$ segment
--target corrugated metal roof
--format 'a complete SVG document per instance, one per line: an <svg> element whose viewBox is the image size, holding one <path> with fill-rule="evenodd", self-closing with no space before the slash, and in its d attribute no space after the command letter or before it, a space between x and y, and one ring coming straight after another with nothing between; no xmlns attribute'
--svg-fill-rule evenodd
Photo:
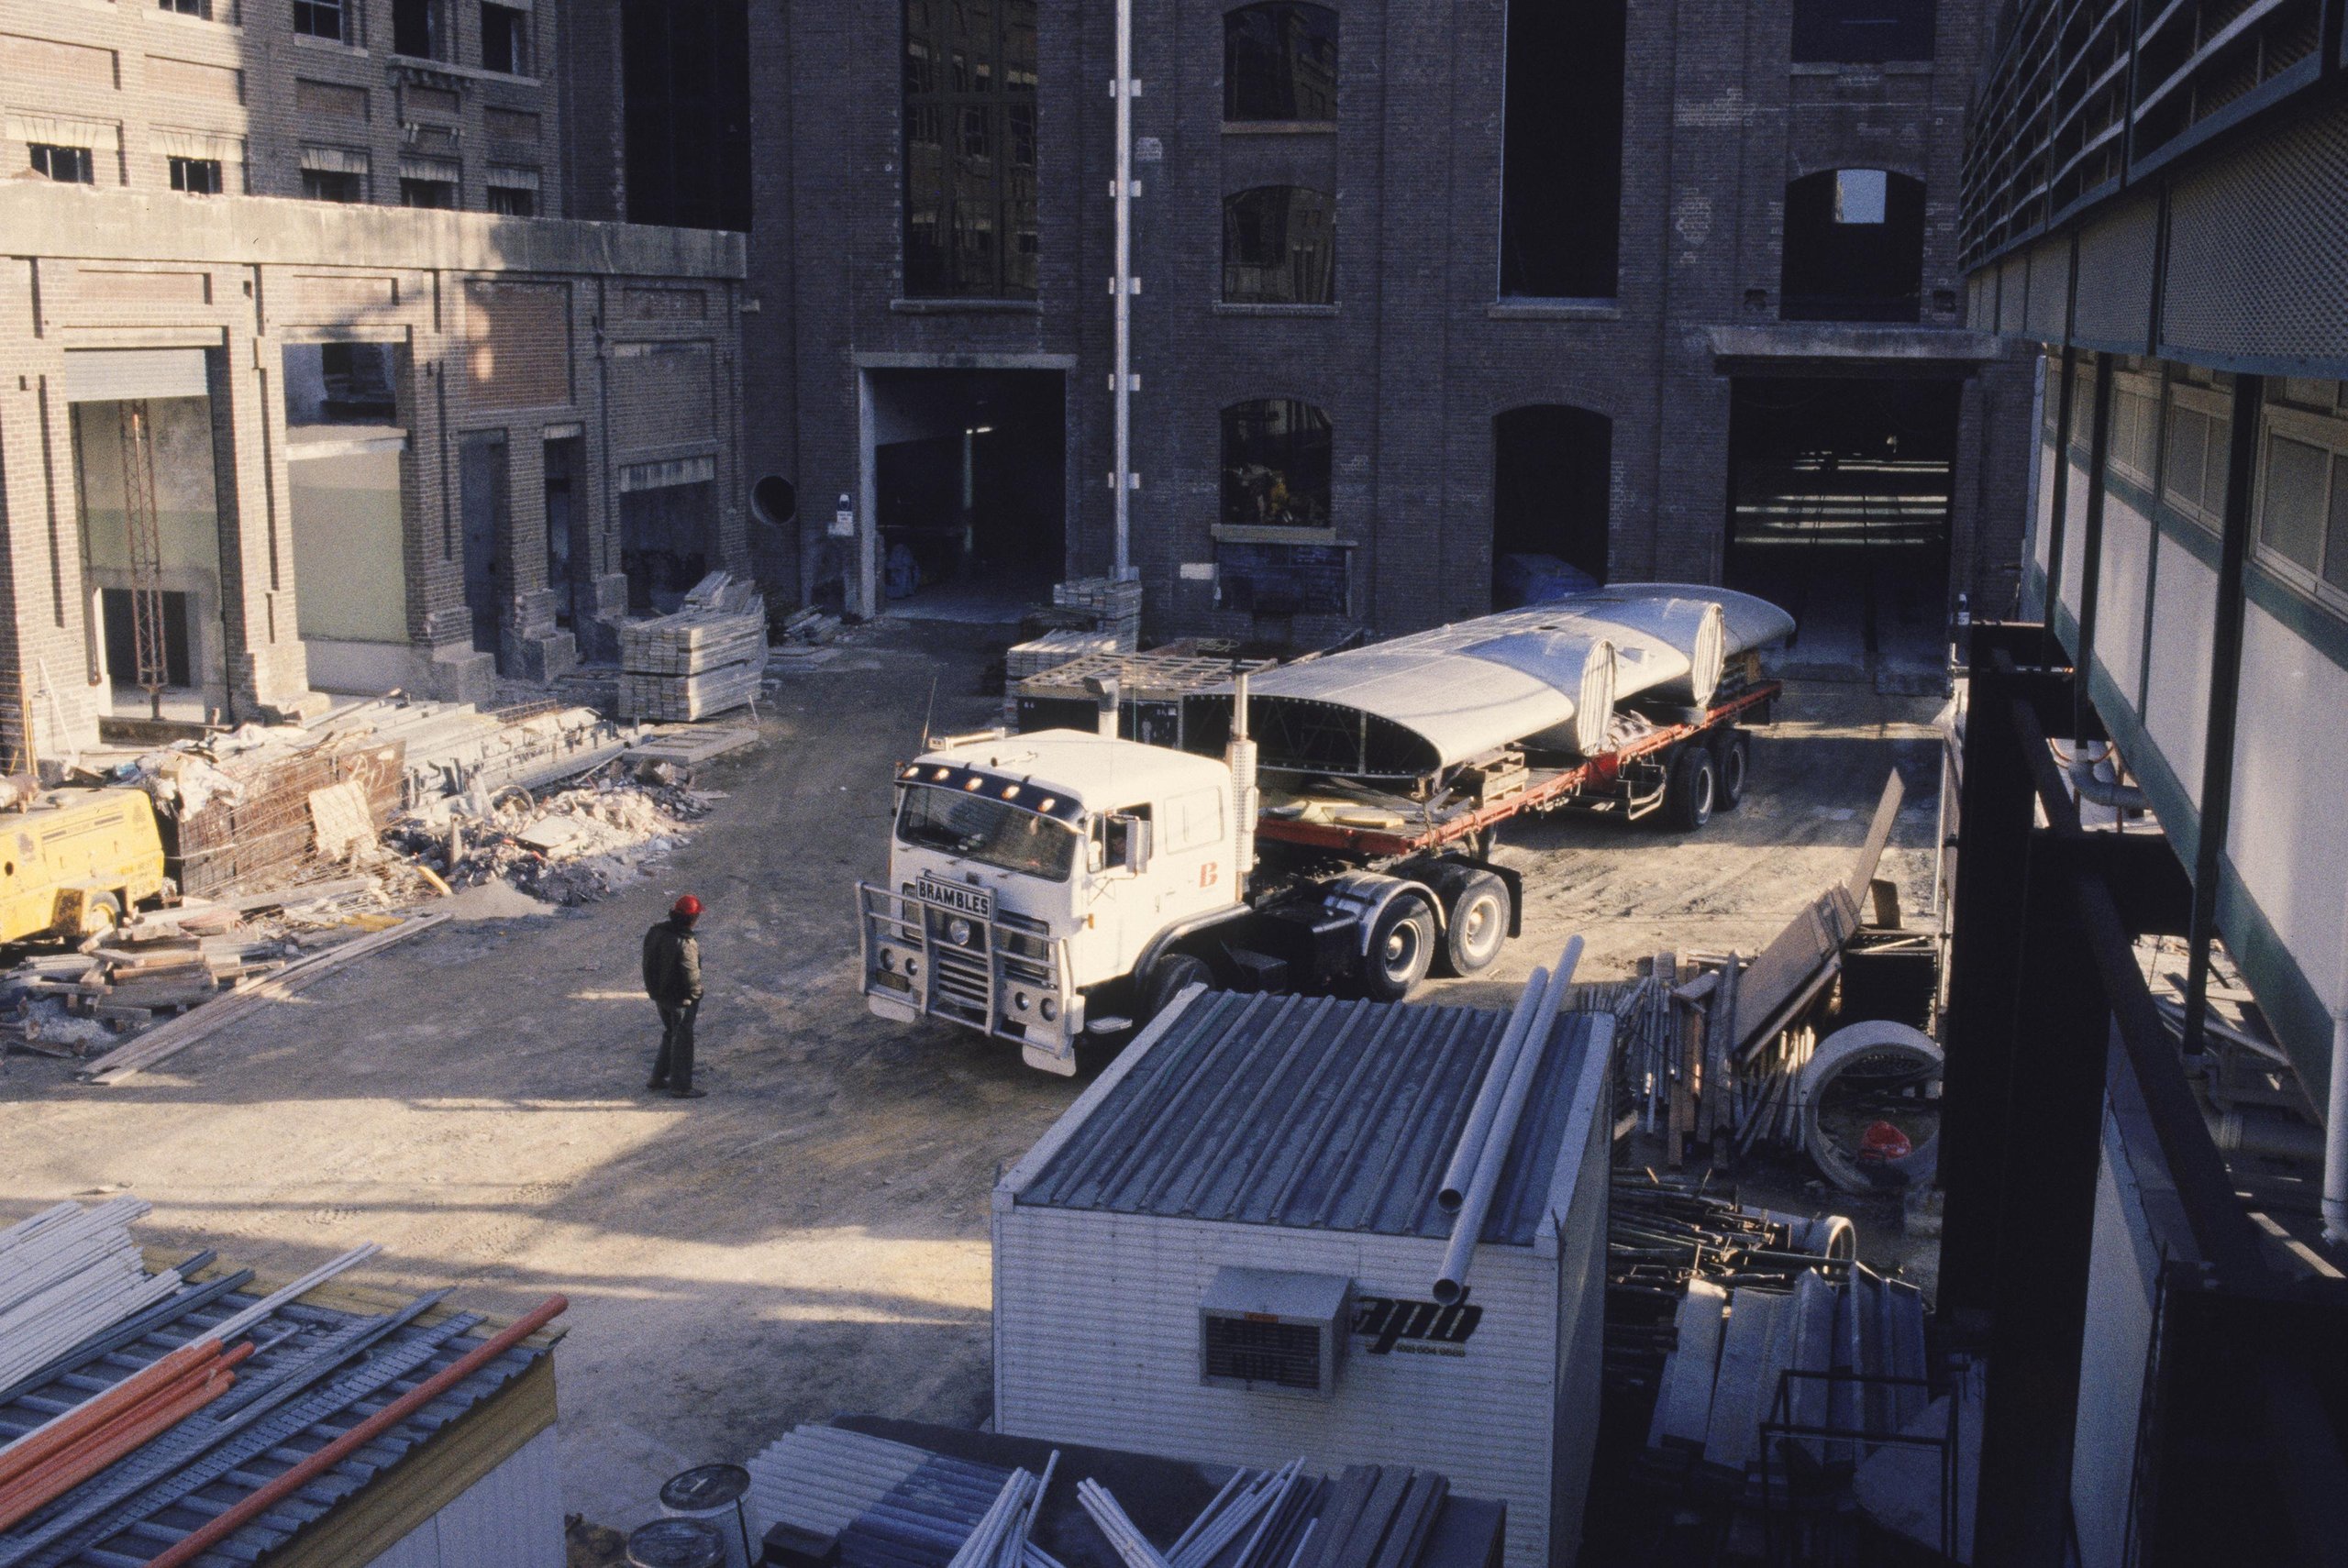
<svg viewBox="0 0 2348 1568"><path fill-rule="evenodd" d="M1504 1011L1210 992L1198 998L1091 1109L1015 1199L1023 1205L1434 1238L1448 1237L1454 1220L1435 1201L1442 1176L1508 1021ZM1534 1239L1589 1053L1611 1048L1611 1016L1561 1015L1517 1132L1480 1241L1526 1246Z"/></svg>
<svg viewBox="0 0 2348 1568"><path fill-rule="evenodd" d="M413 1310L378 1318L297 1302L281 1309L252 1331L258 1346L228 1394L0 1535L0 1568L121 1568L150 1558L482 1344L477 1315L439 1318ZM505 1353L196 1559L202 1568L251 1563L375 1482L376 1477L526 1373L548 1351L526 1346ZM121 1348L52 1378L0 1406L0 1446L174 1351L255 1302L255 1296L231 1292ZM270 1408L272 1393L291 1393Z"/></svg>

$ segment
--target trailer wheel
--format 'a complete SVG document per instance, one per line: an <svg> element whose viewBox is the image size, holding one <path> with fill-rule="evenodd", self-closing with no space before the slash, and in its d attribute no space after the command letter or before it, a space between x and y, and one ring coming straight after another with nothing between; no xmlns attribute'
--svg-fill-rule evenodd
<svg viewBox="0 0 2348 1568"><path fill-rule="evenodd" d="M1362 965L1364 992L1374 1000L1401 1001L1428 972L1437 945L1434 913L1422 893L1412 890L1396 894L1379 913Z"/></svg>
<svg viewBox="0 0 2348 1568"><path fill-rule="evenodd" d="M1671 766L1663 819L1667 827L1683 833L1701 829L1711 818L1718 798L1718 770L1711 749L1705 745L1687 745Z"/></svg>
<svg viewBox="0 0 2348 1568"><path fill-rule="evenodd" d="M1719 749L1717 759L1718 779L1715 808L1722 812L1733 811L1739 805L1745 793L1749 778L1750 737L1741 730L1732 730Z"/></svg>
<svg viewBox="0 0 2348 1568"><path fill-rule="evenodd" d="M1204 962L1194 955L1180 953L1164 956L1152 965L1143 987L1141 1022L1146 1024L1172 1005L1184 990L1193 985L1215 986L1212 971Z"/></svg>
<svg viewBox="0 0 2348 1568"><path fill-rule="evenodd" d="M1497 958L1505 942L1511 922L1510 891L1503 879L1488 871L1477 871L1462 878L1450 893L1441 961L1444 973L1463 977L1480 972Z"/></svg>

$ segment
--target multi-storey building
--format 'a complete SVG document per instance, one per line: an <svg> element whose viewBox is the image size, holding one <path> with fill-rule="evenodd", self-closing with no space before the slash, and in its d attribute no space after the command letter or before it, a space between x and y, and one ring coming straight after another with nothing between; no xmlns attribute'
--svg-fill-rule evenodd
<svg viewBox="0 0 2348 1568"><path fill-rule="evenodd" d="M2348 6L2336 0L2194 0L2118 6L2031 0L2005 7L1970 130L1961 213L1973 318L2034 359L2041 409L2021 626L1981 631L1966 722L1941 1174L1947 1196L1939 1308L1988 1357L1975 1562L2088 1564L2338 1562L2348 1432L2348 817L2338 805L2348 754Z"/></svg>
<svg viewBox="0 0 2348 1568"><path fill-rule="evenodd" d="M1935 659L1955 594L2004 603L2017 571L2005 444L2025 438L2028 378L1964 318L1955 206L1963 116L1991 7L1917 0L1813 0L1767 7L1683 0L1431 5L1424 0L1135 0L1132 565L1158 629L1317 639L1358 624L1391 631L1483 610L1550 558L1600 578L1725 578L1794 600L1816 657L1844 665ZM975 580L1014 589L1114 566L1111 392L1115 7L1061 0L623 5L607 29L681 16L742 41L660 53L660 93L627 92L627 132L602 137L608 173L581 179L615 215L670 211L674 146L716 147L729 94L748 106L753 165L740 179L750 226L749 468L807 502L792 527L804 591L873 612L901 592L964 598Z"/></svg>
<svg viewBox="0 0 2348 1568"><path fill-rule="evenodd" d="M672 604L704 569L748 567L738 457L741 238L725 234L569 221L559 6L538 0L0 0L0 103L14 176L0 190L0 514L9 543L0 586L0 740L52 758L87 742L108 712L239 719L315 712L337 690L485 696L493 674L544 678L611 646L615 618Z"/></svg>

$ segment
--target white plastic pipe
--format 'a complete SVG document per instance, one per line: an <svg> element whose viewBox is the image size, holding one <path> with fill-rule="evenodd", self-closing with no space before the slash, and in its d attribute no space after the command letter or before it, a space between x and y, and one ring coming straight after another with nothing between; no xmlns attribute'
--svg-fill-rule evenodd
<svg viewBox="0 0 2348 1568"><path fill-rule="evenodd" d="M1446 1211L1456 1212L1462 1205L1479 1165L1481 1154L1534 1015L1539 1010L1551 980L1547 966L1536 966L1528 979L1502 1034L1438 1190L1438 1205Z"/></svg>
<svg viewBox="0 0 2348 1568"><path fill-rule="evenodd" d="M2340 999L2332 1010L2333 1036L2325 1122L2320 1209L2325 1238L2336 1243L2348 1242L2348 922L2343 922L2342 957L2336 996Z"/></svg>

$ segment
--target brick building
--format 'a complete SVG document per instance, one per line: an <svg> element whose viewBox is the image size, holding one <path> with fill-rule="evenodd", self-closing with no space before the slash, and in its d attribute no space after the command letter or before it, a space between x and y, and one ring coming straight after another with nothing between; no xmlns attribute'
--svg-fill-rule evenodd
<svg viewBox="0 0 2348 1568"><path fill-rule="evenodd" d="M1914 0L1809 0L1776 8L1691 0L1276 3L1135 0L1135 465L1131 544L1156 630L1322 637L1354 624L1391 631L1485 609L1546 556L1600 577L1726 579L1792 600L1822 659L1863 665L1933 657L1955 594L2002 607L2014 591L2020 502L2005 449L2028 442L2029 378L1964 321L1955 215L1963 123L1992 6ZM746 465L777 505L753 505L753 527L807 595L877 610L919 569L922 595L1031 594L1044 580L1110 568L1113 7L1066 0L862 0L824 5L700 0L574 19L574 50L608 61L625 106L577 182L611 215L672 214L676 146L720 147L737 103L752 128L739 200L749 234Z"/></svg>
<svg viewBox="0 0 2348 1568"><path fill-rule="evenodd" d="M0 105L15 169L0 197L0 514L8 543L0 588L0 743L53 756L89 741L106 712L242 719L317 712L336 691L485 697L493 674L544 679L611 646L615 618L670 606L703 570L748 568L738 447L742 238L729 234L568 221L555 8L548 0L0 0Z"/></svg>

